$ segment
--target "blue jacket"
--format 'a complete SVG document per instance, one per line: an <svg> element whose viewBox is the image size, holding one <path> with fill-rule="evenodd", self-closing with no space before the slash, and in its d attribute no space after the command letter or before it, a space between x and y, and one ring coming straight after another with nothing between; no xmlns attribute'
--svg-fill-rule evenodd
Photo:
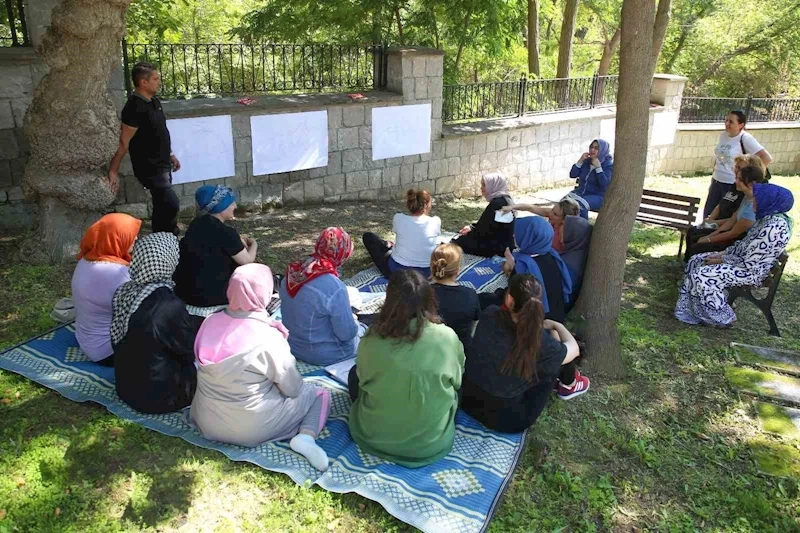
<svg viewBox="0 0 800 533"><path fill-rule="evenodd" d="M570 172L570 178L578 178L578 183L574 191L577 194L583 197L594 196L604 197L607 188L611 181L613 170L613 160L610 154L610 148L608 142L601 139L596 139L599 146L598 158L602 165L596 169L587 160L582 164L574 164Z"/></svg>
<svg viewBox="0 0 800 533"><path fill-rule="evenodd" d="M282 282L280 290L282 321L289 331L288 341L292 354L298 359L314 365L327 365L356 356L359 328L353 316L346 287L341 280L330 274L325 274L306 283L293 298L289 297L286 287L286 280Z"/></svg>

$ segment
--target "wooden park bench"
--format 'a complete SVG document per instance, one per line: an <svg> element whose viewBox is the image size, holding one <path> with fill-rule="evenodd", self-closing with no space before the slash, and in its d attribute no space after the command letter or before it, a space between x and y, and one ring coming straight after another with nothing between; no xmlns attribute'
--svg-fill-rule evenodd
<svg viewBox="0 0 800 533"><path fill-rule="evenodd" d="M686 196L644 189L636 219L641 222L658 225L675 229L679 231L681 236L678 254L680 258L688 229L694 222L699 208L700 198Z"/></svg>
<svg viewBox="0 0 800 533"><path fill-rule="evenodd" d="M784 269L789 257L787 253L783 252L778 260L760 286L739 286L728 289L729 294L728 299L729 305L733 306L736 299L742 297L754 303L762 312L767 320L770 327L769 334L777 336L781 336L773 316L771 309L776 292ZM767 289L767 295L763 298L757 298L754 293L755 289Z"/></svg>

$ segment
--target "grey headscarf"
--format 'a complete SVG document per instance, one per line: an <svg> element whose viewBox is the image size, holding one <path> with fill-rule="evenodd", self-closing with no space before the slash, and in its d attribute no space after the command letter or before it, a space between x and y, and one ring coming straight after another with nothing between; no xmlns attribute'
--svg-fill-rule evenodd
<svg viewBox="0 0 800 533"><path fill-rule="evenodd" d="M112 320L110 333L113 346L122 341L127 333L129 320L144 300L158 288L166 287L173 291L175 284L171 279L179 261L179 246L177 238L174 234L166 232L161 232L148 235L136 241L133 250L129 270L131 281L125 283L116 290L112 302Z"/></svg>
<svg viewBox="0 0 800 533"><path fill-rule="evenodd" d="M565 216L563 224L563 250L561 254L561 258L567 265L573 277L573 284L577 283L579 284L582 278L591 238L592 227L589 221L579 216Z"/></svg>

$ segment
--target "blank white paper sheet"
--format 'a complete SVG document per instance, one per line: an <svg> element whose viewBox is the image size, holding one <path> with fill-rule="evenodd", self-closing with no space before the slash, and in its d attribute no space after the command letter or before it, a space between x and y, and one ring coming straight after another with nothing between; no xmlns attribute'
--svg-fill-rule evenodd
<svg viewBox="0 0 800 533"><path fill-rule="evenodd" d="M431 147L431 103L423 104L372 108L372 161L389 158L428 153Z"/></svg>
<svg viewBox="0 0 800 533"><path fill-rule="evenodd" d="M173 172L173 183L186 183L235 176L235 168L231 115L214 116L167 120L167 126L170 133L172 151L181 163L180 171Z"/></svg>
<svg viewBox="0 0 800 533"><path fill-rule="evenodd" d="M328 162L328 127L327 110L297 113L251 116L251 129L253 153L253 175L262 175L294 171L327 166Z"/></svg>

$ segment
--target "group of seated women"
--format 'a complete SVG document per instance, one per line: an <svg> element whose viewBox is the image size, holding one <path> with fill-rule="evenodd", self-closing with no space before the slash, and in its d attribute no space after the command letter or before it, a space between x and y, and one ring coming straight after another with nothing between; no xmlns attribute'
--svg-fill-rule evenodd
<svg viewBox="0 0 800 533"><path fill-rule="evenodd" d="M762 164L754 160L742 164L737 157L739 165L736 174L735 188L744 196L739 206L733 209L721 203L711 216L718 216L727 209L732 212L733 223L722 223L716 232L712 232L697 241L701 245L714 245L704 250L697 250L688 260L674 313L677 319L688 324L701 324L724 328L731 327L736 319L735 312L728 302L728 289L737 286L759 286L785 250L791 236L792 220L786 213L791 210L794 200L791 191L783 187L765 182ZM740 234L730 237L731 229L741 230Z"/></svg>
<svg viewBox="0 0 800 533"><path fill-rule="evenodd" d="M745 187L750 186L755 182L766 183L767 179L766 168L761 158L754 155L741 155L735 157L734 168L734 184L700 226L691 226L687 233L687 248L683 259L687 261L693 256L701 253L721 251L733 243L743 238L756 221L752 199L747 197L743 191Z"/></svg>
<svg viewBox="0 0 800 533"><path fill-rule="evenodd" d="M114 368L118 396L136 411L158 414L190 407L188 418L206 438L243 446L284 439L318 471L328 468L327 454L314 442L325 424L331 403L329 391L304 382L295 362L326 364L356 357L350 380L353 405L349 423L353 438L366 451L401 465L419 466L433 462L451 451L455 430L454 419L458 404L488 427L501 431L519 431L533 424L553 389L565 400L586 392L589 382L574 367L578 344L564 326L545 318L548 297L563 299L563 286L552 297L536 277L519 270L498 302L483 309L474 289L457 284L463 250L454 242L433 247L423 268L419 263L391 271L384 304L368 329L354 313L338 270L354 251L351 238L341 227L324 229L311 255L289 264L279 288L268 266L254 262L256 247L224 222L232 218L236 200L230 188L209 186L197 190L199 214L180 243L173 233L153 233L138 238L141 221L124 214L109 214L90 227L82 241L80 260L73 276L77 341L90 359ZM425 191L409 191L410 221L395 216L396 228L423 228L420 234L439 233L439 218L429 216L431 199ZM189 300L200 306L225 305L205 318L188 312ZM281 322L266 311L277 291L281 299ZM552 242L552 227L545 221L545 242ZM220 271L209 270L207 257ZM410 258L419 253L412 242ZM391 246L392 255L403 247ZM430 280L417 270L426 269Z"/></svg>

